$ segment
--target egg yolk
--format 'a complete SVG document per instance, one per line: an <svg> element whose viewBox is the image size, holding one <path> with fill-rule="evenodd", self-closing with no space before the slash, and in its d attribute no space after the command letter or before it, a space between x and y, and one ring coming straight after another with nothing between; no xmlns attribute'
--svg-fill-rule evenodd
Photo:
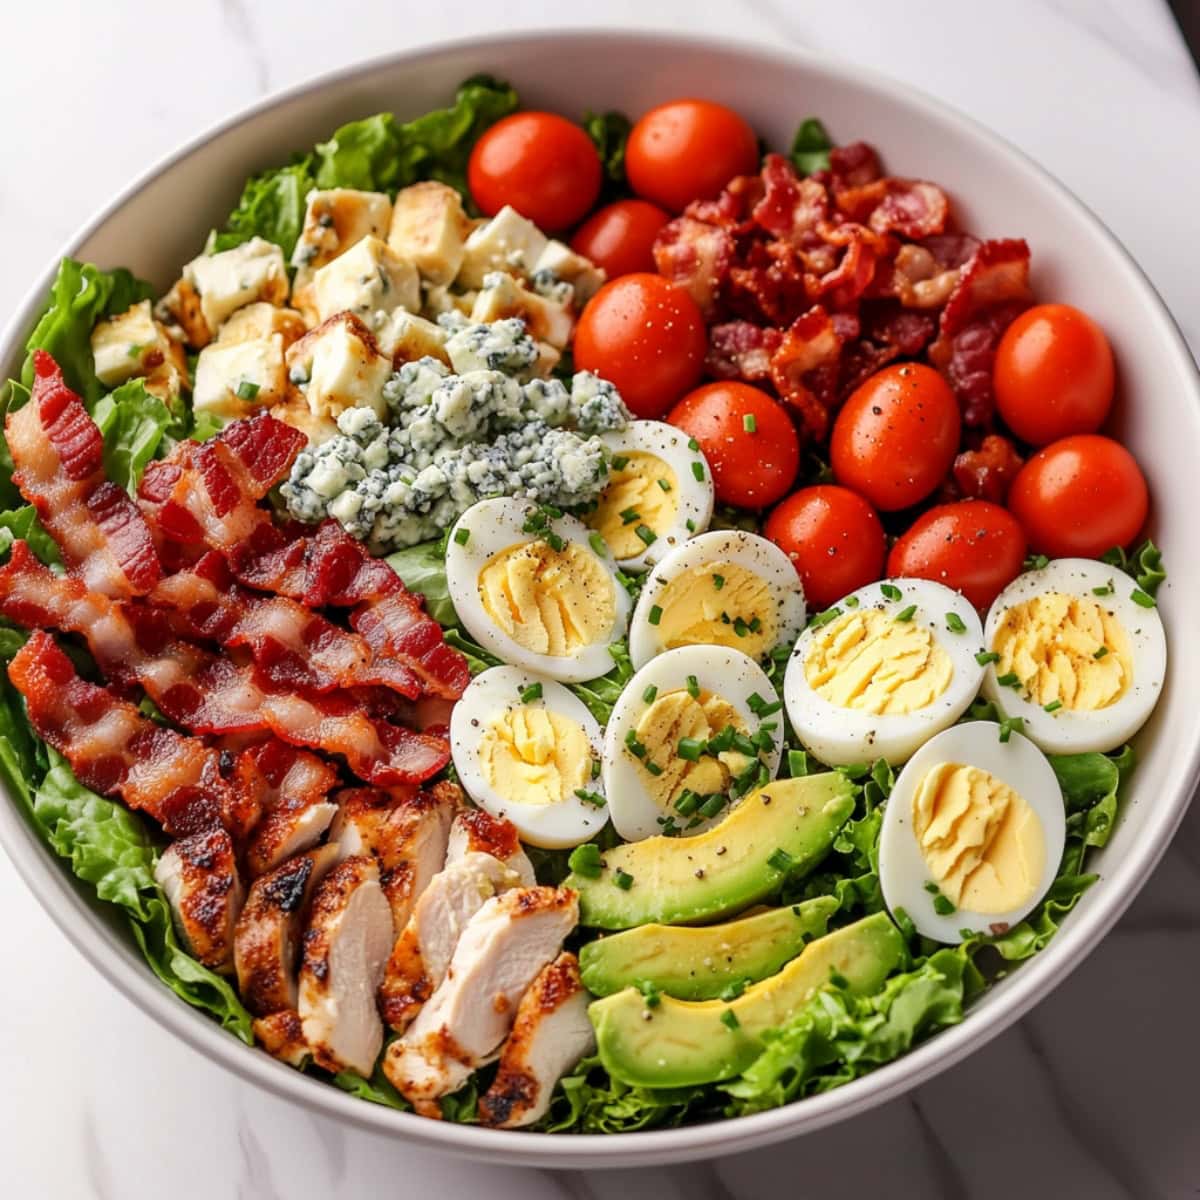
<svg viewBox="0 0 1200 1200"><path fill-rule="evenodd" d="M949 686L953 673L952 661L927 626L913 621L903 621L877 608L847 612L814 634L804 661L807 683L818 694L835 706L876 715L909 714L931 705Z"/></svg>
<svg viewBox="0 0 1200 1200"><path fill-rule="evenodd" d="M509 709L488 723L481 736L478 751L480 769L486 783L506 800L525 804L546 805L560 803L591 782L592 750L586 734L579 722L543 707L519 706Z"/></svg>
<svg viewBox="0 0 1200 1200"><path fill-rule="evenodd" d="M557 551L544 541L536 540L510 546L489 558L477 578L481 603L493 622L523 648L534 653L563 657L609 637L617 615L613 581L599 558L589 550L571 541Z"/></svg>
<svg viewBox="0 0 1200 1200"><path fill-rule="evenodd" d="M1066 711L1096 711L1117 702L1129 689L1133 676L1133 654L1124 628L1116 616L1092 598L1049 591L1012 606L1004 615L993 640L993 651L1000 656L994 667L999 675L1014 674L1031 701L1044 706L1056 702Z"/></svg>
<svg viewBox="0 0 1200 1200"><path fill-rule="evenodd" d="M1029 901L1040 882L1045 863L1045 843L1041 822L1027 802L1009 786L982 768L954 763L938 763L924 775L913 798L913 829L933 881L954 906L985 915L1010 911Z"/></svg>
<svg viewBox="0 0 1200 1200"><path fill-rule="evenodd" d="M687 645L710 644L732 647L756 659L766 654L776 642L775 601L769 584L757 574L735 563L715 562L687 570L674 577L661 594L657 607L661 610L657 622L658 636L665 650Z"/></svg>
<svg viewBox="0 0 1200 1200"><path fill-rule="evenodd" d="M638 451L618 456L613 462L623 462L620 468L610 467L609 482L599 498L597 506L586 518L586 523L603 537L616 559L635 558L646 549L647 543L638 532L639 525L658 536L674 524L678 511L678 488L676 475L667 463L653 454Z"/></svg>
<svg viewBox="0 0 1200 1200"><path fill-rule="evenodd" d="M637 759L646 793L663 809L670 807L686 789L700 795L728 792L734 778L750 764L751 759L735 750L724 751L715 756L705 755L694 761L678 756L680 739L689 738L705 741L729 725L742 734L746 732L745 724L736 709L724 698L701 689L697 697L684 689L666 692L656 697L643 712L635 730L637 740L646 752Z"/></svg>

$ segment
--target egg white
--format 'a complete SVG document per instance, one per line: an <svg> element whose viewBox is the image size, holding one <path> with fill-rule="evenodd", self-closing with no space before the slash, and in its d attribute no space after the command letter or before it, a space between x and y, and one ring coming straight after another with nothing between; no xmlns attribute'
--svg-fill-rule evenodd
<svg viewBox="0 0 1200 1200"><path fill-rule="evenodd" d="M777 646L790 643L803 628L806 612L803 588L794 566L782 550L766 538L740 530L714 530L696 536L671 552L651 571L642 590L630 624L629 651L634 666L640 668L666 649L658 627L650 622L651 612L672 580L681 574L717 562L733 563L756 575L767 583L773 598Z"/></svg>
<svg viewBox="0 0 1200 1200"><path fill-rule="evenodd" d="M537 540L541 534L523 530L528 519L539 511L537 504L511 497L482 500L467 510L458 520L447 542L446 567L448 591L458 616L469 633L482 646L501 659L558 681L577 682L595 679L611 670L615 663L608 648L623 637L631 605L629 595L617 577L615 562L605 547L600 555L585 526L576 518L564 515L549 522L548 528L568 543L575 543L602 563L612 588L614 619L607 636L568 655L559 656L537 653L524 648L493 622L478 595L478 575L492 556L512 546ZM468 536L465 546L458 541L459 530L465 530Z"/></svg>
<svg viewBox="0 0 1200 1200"><path fill-rule="evenodd" d="M1124 628L1132 649L1133 683L1117 701L1101 710L1071 711L1063 708L1051 713L1024 697L1020 689L999 685L996 664L989 664L983 679L983 693L1009 716L1023 718L1025 734L1048 753L1065 754L1112 750L1128 741L1149 718L1162 689L1167 661L1165 632L1157 608L1142 607L1130 599L1138 584L1122 571L1095 559L1053 559L1043 568L1022 574L1000 593L987 614L984 639L989 650L1006 612L1015 605L1048 591L1082 596L1094 600L1114 615ZM1112 586L1112 594L1096 595L1092 589Z"/></svg>
<svg viewBox="0 0 1200 1200"><path fill-rule="evenodd" d="M519 797L504 796L485 780L479 758L480 739L488 724L512 708L544 708L578 723L587 735L594 762L600 762L603 751L601 727L584 704L563 685L513 666L498 666L483 672L473 679L453 709L450 724L451 756L462 786L475 803L494 816L511 820L523 841L535 846L554 849L574 846L591 838L607 822L607 810L572 795L554 804L522 803ZM523 702L521 692L533 684L541 684L541 698ZM602 780L597 777L584 782L584 790L602 797Z"/></svg>
<svg viewBox="0 0 1200 1200"><path fill-rule="evenodd" d="M892 618L913 605L912 623L926 626L951 660L953 672L948 687L931 705L911 713L878 715L837 706L810 687L805 670L805 657L820 627L809 626L798 640L785 672L784 693L789 721L803 745L821 761L832 766L869 762L881 756L894 764L905 760L933 735L953 724L966 711L978 693L984 672L976 657L983 649L982 625L974 608L960 593L934 581L903 578L866 585L832 607L843 612L874 607ZM947 615L953 613L961 620L965 631L956 634L947 625ZM899 599L889 599L882 589L894 586L900 593Z"/></svg>
<svg viewBox="0 0 1200 1200"><path fill-rule="evenodd" d="M643 694L652 685L659 695L686 688L688 676L694 676L701 690L723 698L738 712L750 737L756 734L765 719L778 725L772 734L776 747L763 758L772 780L778 772L783 742L782 710L760 719L749 703L755 693L770 706L778 704L778 695L763 670L749 656L725 647L696 645L667 650L636 672L617 699L605 733L602 775L613 825L622 838L630 842L663 832L659 820L673 814L663 810L647 792L638 760L624 742L628 733L635 730L649 704ZM685 831L685 835L701 832L730 812L728 805L721 813Z"/></svg>
<svg viewBox="0 0 1200 1200"><path fill-rule="evenodd" d="M893 915L902 908L922 935L949 945L962 942L964 929L976 933L998 933L1024 919L1044 897L1057 875L1065 843L1065 805L1055 773L1042 752L1028 739L1013 731L1006 742L1000 742L1000 725L981 720L957 725L935 736L917 751L900 773L886 803L879 845L879 875L885 902ZM947 915L938 914L933 907L934 896L925 888L931 877L912 825L913 796L931 767L944 762L974 766L990 773L1013 789L1029 805L1041 823L1045 854L1041 877L1030 900L1004 913L981 914L961 908Z"/></svg>

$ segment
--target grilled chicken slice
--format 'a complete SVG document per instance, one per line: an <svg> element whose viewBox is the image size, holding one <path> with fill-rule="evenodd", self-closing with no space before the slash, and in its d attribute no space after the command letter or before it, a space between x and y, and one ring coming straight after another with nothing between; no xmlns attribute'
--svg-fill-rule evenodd
<svg viewBox="0 0 1200 1200"><path fill-rule="evenodd" d="M379 992L380 1009L387 1025L402 1033L445 976L464 928L486 901L504 889L522 885L521 876L489 853L469 852L435 876L418 901L409 920L393 947Z"/></svg>
<svg viewBox="0 0 1200 1200"><path fill-rule="evenodd" d="M235 925L244 897L232 839L225 829L216 828L195 833L176 840L163 852L155 869L155 877L169 901L178 928L189 952L204 965L218 972L227 973L232 969Z"/></svg>
<svg viewBox="0 0 1200 1200"><path fill-rule="evenodd" d="M546 1112L557 1080L595 1048L594 1031L587 1014L590 997L582 983L576 956L566 951L541 971L520 1001L513 1027L501 1053L498 1073L488 1092L480 1099L478 1110L481 1124L503 1128L518 1128L533 1124Z"/></svg>
<svg viewBox="0 0 1200 1200"><path fill-rule="evenodd" d="M512 1026L517 1004L542 968L559 954L564 937L577 924L578 894L567 888L533 887L509 890L487 901L469 922L455 950L447 975L402 1038L392 1043L383 1059L386 1076L419 1110L430 1111L434 1101L460 1088L474 1069L492 1059Z"/></svg>
<svg viewBox="0 0 1200 1200"><path fill-rule="evenodd" d="M492 816L482 809L461 807L455 814L446 853L446 864L450 865L471 853L484 853L492 855L518 874L522 886L533 887L536 881L532 865L521 845L516 828L510 821Z"/></svg>
<svg viewBox="0 0 1200 1200"><path fill-rule="evenodd" d="M310 1056L310 1051L304 1036L301 1019L295 1009L282 1009L263 1017L256 1018L252 1025L254 1034L263 1049L273 1056L294 1067L300 1068Z"/></svg>
<svg viewBox="0 0 1200 1200"><path fill-rule="evenodd" d="M342 856L371 853L379 863L381 884L392 911L394 937L404 929L418 899L444 863L452 818L462 793L454 784L440 783L429 789L414 793L390 792L372 788L345 789L335 795L339 810L331 830L331 839L339 842Z"/></svg>
<svg viewBox="0 0 1200 1200"><path fill-rule="evenodd" d="M383 1030L374 999L392 941L391 911L379 883L379 869L373 858L365 855L348 858L331 868L314 893L309 924L303 939L303 960L299 980L299 1010L305 1039L319 1065L333 1072L350 1070L369 1077L382 1045Z"/></svg>
<svg viewBox="0 0 1200 1200"><path fill-rule="evenodd" d="M338 857L337 845L327 844L292 858L252 883L236 927L234 945L239 991L248 1009L262 1017L284 1009L295 1009L298 1002L296 967L301 925L316 887Z"/></svg>

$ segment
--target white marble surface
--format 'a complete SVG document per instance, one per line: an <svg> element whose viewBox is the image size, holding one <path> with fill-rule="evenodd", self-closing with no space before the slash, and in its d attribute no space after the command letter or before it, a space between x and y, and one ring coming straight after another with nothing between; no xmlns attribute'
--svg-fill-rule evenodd
<svg viewBox="0 0 1200 1200"><path fill-rule="evenodd" d="M401 1194L509 1198L608 1197L704 1200L839 1196L1170 1198L1200 1194L1200 1121L1193 1082L1200 1074L1200 1023L1195 1018L1200 956L1200 814L1196 809L1130 913L1083 967L1030 1017L973 1058L903 1099L840 1127L784 1146L698 1167L582 1175L486 1169L335 1127L242 1084L172 1040L99 979L52 926L0 853L0 909L10 917L0 1034L0 1194L15 1197L295 1197ZM0 180L0 226L9 231L0 281L0 314L6 314L60 243L129 176L235 107L321 71L402 46L495 29L577 24L695 29L816 48L899 76L961 107L1023 146L1077 191L1124 240L1170 304L1194 348L1200 347L1200 289L1195 237L1200 188L1200 83L1163 0L1006 0L1005 4L879 0L819 4L790 0L600 0L569 18L567 5L535 0L437 0L433 3L195 0L185 6L147 0L43 0L8 8L0 51L0 95L5 161Z"/></svg>

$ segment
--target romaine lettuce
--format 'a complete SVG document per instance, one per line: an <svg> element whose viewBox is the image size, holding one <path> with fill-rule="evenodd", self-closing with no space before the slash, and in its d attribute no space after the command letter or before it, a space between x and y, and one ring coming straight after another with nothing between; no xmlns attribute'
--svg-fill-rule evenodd
<svg viewBox="0 0 1200 1200"><path fill-rule="evenodd" d="M303 227L307 192L317 185L312 173L312 158L310 154L284 167L254 175L246 182L237 206L229 216L224 230L212 232L207 249L209 253L217 253L234 247L257 236L278 244L289 259Z"/></svg>
<svg viewBox="0 0 1200 1200"><path fill-rule="evenodd" d="M132 379L98 401L93 411L93 416L104 438L104 463L107 478L134 494L146 465L155 455L168 429L174 427L181 433L179 418L172 414L161 400L147 391L142 379Z"/></svg>

